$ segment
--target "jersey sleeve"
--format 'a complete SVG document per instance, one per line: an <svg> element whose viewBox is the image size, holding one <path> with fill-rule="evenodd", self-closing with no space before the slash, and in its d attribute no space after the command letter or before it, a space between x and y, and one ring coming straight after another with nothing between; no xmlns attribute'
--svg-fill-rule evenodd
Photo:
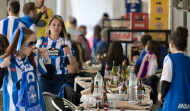
<svg viewBox="0 0 190 111"><path fill-rule="evenodd" d="M42 47L42 42L44 38L45 37L41 37L37 40L36 47L38 48Z"/></svg>
<svg viewBox="0 0 190 111"><path fill-rule="evenodd" d="M45 75L47 72L45 65L42 60L40 56L39 61L37 60L38 56L37 54L33 54L36 55L34 57L37 67L37 74L40 75Z"/></svg>
<svg viewBox="0 0 190 111"><path fill-rule="evenodd" d="M161 81L166 81L171 83L172 79L172 63L170 58L168 57L170 56L166 56L164 60L163 71L162 72Z"/></svg>

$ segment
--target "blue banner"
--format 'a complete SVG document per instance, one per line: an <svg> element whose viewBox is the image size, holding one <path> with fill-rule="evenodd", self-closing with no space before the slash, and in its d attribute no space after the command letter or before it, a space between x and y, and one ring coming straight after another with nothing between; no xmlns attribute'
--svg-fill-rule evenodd
<svg viewBox="0 0 190 111"><path fill-rule="evenodd" d="M126 13L137 12L141 12L141 0L125 0Z"/></svg>

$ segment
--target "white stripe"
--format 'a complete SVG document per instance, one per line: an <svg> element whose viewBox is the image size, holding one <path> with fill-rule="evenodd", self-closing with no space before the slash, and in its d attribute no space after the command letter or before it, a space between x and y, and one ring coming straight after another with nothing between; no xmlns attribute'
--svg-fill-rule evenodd
<svg viewBox="0 0 190 111"><path fill-rule="evenodd" d="M60 59L61 61L60 55L57 59L56 57L56 66L57 74L62 74L62 70L60 68ZM56 44L56 48L59 49L60 49L60 44L61 46L60 42L57 42Z"/></svg>
<svg viewBox="0 0 190 111"><path fill-rule="evenodd" d="M3 22L4 20L0 22L0 34L3 34Z"/></svg>
<svg viewBox="0 0 190 111"><path fill-rule="evenodd" d="M13 106L15 106L12 99L13 97L12 98L13 88L13 84L11 74L10 67L9 69L8 72L9 70L8 76L8 80L7 89L9 93L9 99L10 97L9 106L9 111L15 111L15 107Z"/></svg>
<svg viewBox="0 0 190 111"><path fill-rule="evenodd" d="M16 19L9 18L8 24L7 37L10 42L12 35L13 31L12 33L13 29L14 21Z"/></svg>

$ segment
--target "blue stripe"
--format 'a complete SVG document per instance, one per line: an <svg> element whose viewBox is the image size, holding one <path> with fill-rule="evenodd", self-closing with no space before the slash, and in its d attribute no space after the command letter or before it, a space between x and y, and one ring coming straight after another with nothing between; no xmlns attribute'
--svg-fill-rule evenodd
<svg viewBox="0 0 190 111"><path fill-rule="evenodd" d="M7 86L8 86L8 81L9 83L8 76L8 71L5 75L4 79L3 90L3 102L4 106L3 104L4 111L9 111L10 102L10 98Z"/></svg>
<svg viewBox="0 0 190 111"><path fill-rule="evenodd" d="M8 18L4 20L3 23L3 33L6 37L7 36L8 26L8 24L9 18Z"/></svg>
<svg viewBox="0 0 190 111"><path fill-rule="evenodd" d="M16 105L18 101L18 90L15 85L13 85L13 89L11 90L13 90L12 95L13 99L12 97L14 105L16 106ZM18 82L17 71L13 72L11 72L11 76L13 84L16 84ZM15 68L16 70L16 66L14 64L16 63L12 63L11 66L11 68ZM15 111L19 111L19 110L17 107ZM15 62L15 61L14 60L14 62Z"/></svg>
<svg viewBox="0 0 190 111"><path fill-rule="evenodd" d="M13 28L12 32L13 31L12 33L17 29L19 24L18 19L15 19L14 21Z"/></svg>
<svg viewBox="0 0 190 111"><path fill-rule="evenodd" d="M51 58L51 62L56 68L56 58ZM51 47L56 48L56 43L53 42ZM55 72L57 75L57 70Z"/></svg>

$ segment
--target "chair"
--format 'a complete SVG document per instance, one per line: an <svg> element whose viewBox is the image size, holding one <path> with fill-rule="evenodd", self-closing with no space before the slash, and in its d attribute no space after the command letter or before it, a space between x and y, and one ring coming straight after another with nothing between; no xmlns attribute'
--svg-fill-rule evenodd
<svg viewBox="0 0 190 111"><path fill-rule="evenodd" d="M68 100L64 98L62 98L58 96L54 96L52 99L52 103L57 110L62 111L66 111L64 110L69 109L73 111L76 109L76 106Z"/></svg>
<svg viewBox="0 0 190 111"><path fill-rule="evenodd" d="M57 111L57 110L52 103L52 99L55 95L55 94L48 92L43 92L44 102L45 100L46 111Z"/></svg>

